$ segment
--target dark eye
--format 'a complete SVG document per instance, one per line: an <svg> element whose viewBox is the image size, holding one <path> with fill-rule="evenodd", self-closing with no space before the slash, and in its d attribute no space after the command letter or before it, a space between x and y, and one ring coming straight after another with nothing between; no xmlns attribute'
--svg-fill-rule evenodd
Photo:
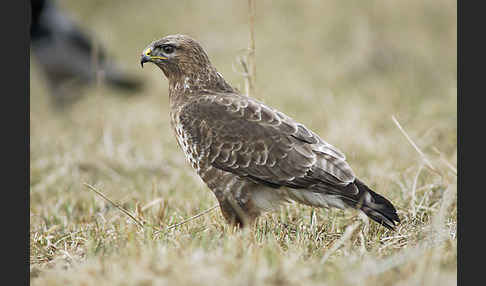
<svg viewBox="0 0 486 286"><path fill-rule="evenodd" d="M162 51L163 49L164 53L169 54L173 52L174 51L174 47L170 45L166 45L162 46Z"/></svg>

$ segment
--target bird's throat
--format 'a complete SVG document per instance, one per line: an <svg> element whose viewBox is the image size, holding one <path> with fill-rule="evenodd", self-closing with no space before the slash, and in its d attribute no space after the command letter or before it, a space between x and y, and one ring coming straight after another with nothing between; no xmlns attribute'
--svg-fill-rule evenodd
<svg viewBox="0 0 486 286"><path fill-rule="evenodd" d="M213 68L212 69L208 69L203 73L200 72L192 74L181 74L177 76L169 78L169 96L171 100L175 102L181 99L196 96L202 92L206 91L227 93L228 92L236 92L236 90L224 80L223 76Z"/></svg>

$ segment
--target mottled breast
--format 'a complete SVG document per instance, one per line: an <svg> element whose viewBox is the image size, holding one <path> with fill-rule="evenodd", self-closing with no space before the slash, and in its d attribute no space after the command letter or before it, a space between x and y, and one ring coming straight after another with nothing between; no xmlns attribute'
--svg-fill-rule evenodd
<svg viewBox="0 0 486 286"><path fill-rule="evenodd" d="M171 124L173 129L175 133L178 144L183 151L186 158L194 169L196 169L199 174L202 161L202 150L197 146L198 140L191 135L185 127L181 123L180 113L179 110L175 112L171 112Z"/></svg>

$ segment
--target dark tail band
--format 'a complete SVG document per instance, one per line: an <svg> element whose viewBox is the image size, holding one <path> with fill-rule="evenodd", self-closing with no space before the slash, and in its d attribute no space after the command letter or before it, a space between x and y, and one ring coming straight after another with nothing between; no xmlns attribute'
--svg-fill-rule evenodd
<svg viewBox="0 0 486 286"><path fill-rule="evenodd" d="M345 200L351 207L358 208L364 212L367 216L391 230L395 230L396 223L395 222L399 223L400 221L395 208L391 202L384 197L376 193L366 186L364 183L357 179L356 178L353 184L357 187L359 191L358 198L359 198L357 203L355 200Z"/></svg>

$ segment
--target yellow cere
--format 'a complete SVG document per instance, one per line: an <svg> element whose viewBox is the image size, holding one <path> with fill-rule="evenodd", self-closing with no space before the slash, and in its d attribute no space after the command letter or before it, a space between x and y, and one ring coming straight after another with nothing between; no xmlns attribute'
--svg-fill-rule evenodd
<svg viewBox="0 0 486 286"><path fill-rule="evenodd" d="M163 59L168 59L167 57L159 56L151 56L150 55L151 51L152 52L151 48L148 48L145 52L144 54L147 56L150 56L150 57L152 59L160 59L165 60Z"/></svg>

